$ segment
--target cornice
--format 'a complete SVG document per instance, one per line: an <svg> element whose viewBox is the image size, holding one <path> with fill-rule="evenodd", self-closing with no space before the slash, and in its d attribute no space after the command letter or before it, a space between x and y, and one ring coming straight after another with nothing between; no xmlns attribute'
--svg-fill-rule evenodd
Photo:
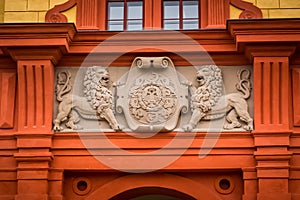
<svg viewBox="0 0 300 200"><path fill-rule="evenodd" d="M248 51L250 43L252 49L261 46L292 46L292 50L300 47L300 19L248 19L246 20L229 20L227 23L227 29L208 29L184 31L167 31L159 30L132 32L94 31L77 31L74 24L66 23L18 23L0 24L0 48L5 55L6 49L17 48L28 49L35 48L42 49L55 48L59 48L62 54L88 54L96 47L109 39L110 45L106 46L99 51L111 53L119 53L124 47L133 46L143 53L147 45L155 48L148 48L146 52L163 52L163 48L167 46L173 48L174 52L184 52L191 53L196 51L193 46L188 44L187 41L194 41L194 43L202 45L204 51L211 52L224 52L239 53ZM119 38L118 35L124 35Z"/></svg>

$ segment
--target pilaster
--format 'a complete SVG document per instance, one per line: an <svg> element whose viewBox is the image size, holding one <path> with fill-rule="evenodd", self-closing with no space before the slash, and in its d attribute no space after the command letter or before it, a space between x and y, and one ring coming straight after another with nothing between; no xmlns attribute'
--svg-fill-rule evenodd
<svg viewBox="0 0 300 200"><path fill-rule="evenodd" d="M291 129L290 128L292 118L291 117L290 71L289 68L289 57L293 52L293 48L284 47L282 51L268 51L268 47L264 50L261 48L249 48L247 52L253 57L254 69L254 114L255 118L254 123L255 128L253 132L254 138L254 144L257 150L254 154L257 163L256 167L257 173L258 186L257 200L269 199L270 200L287 200L292 198L289 192L289 184L290 162L293 153L289 151Z"/></svg>
<svg viewBox="0 0 300 200"><path fill-rule="evenodd" d="M256 168L254 167L252 168L244 168L243 170L244 188L244 194L242 199L245 200L252 200L256 199L257 189L258 189L257 180L257 175Z"/></svg>
<svg viewBox="0 0 300 200"><path fill-rule="evenodd" d="M17 162L17 179L18 183L17 192L15 199L20 200L44 200L49 199L49 173L50 163L53 158L52 152L50 150L52 143L52 118L54 82L54 67L61 55L60 51L53 48L47 49L9 49L9 53L17 63L17 75L18 79L17 102L17 133L16 135L18 152L13 154ZM35 52L41 52L38 54Z"/></svg>

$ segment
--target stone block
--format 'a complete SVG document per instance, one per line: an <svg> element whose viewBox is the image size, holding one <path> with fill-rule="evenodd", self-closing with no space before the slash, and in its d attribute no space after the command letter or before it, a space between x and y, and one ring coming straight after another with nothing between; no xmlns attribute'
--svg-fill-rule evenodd
<svg viewBox="0 0 300 200"><path fill-rule="evenodd" d="M47 0L28 0L28 10L31 11L45 11L49 9L49 1Z"/></svg>
<svg viewBox="0 0 300 200"><path fill-rule="evenodd" d="M27 9L27 0L6 0L5 3L5 11L26 11Z"/></svg>
<svg viewBox="0 0 300 200"><path fill-rule="evenodd" d="M252 3L255 5L256 5L256 1L258 0L244 0L244 1Z"/></svg>
<svg viewBox="0 0 300 200"><path fill-rule="evenodd" d="M38 22L38 13L36 12L6 12L4 15L4 22L8 23L9 22Z"/></svg>
<svg viewBox="0 0 300 200"><path fill-rule="evenodd" d="M300 16L300 9L270 9L269 12L269 18L299 18Z"/></svg>
<svg viewBox="0 0 300 200"><path fill-rule="evenodd" d="M45 18L46 12L39 12L38 15L38 22L45 22Z"/></svg>
<svg viewBox="0 0 300 200"><path fill-rule="evenodd" d="M269 10L267 9L261 9L263 16L263 18L269 18Z"/></svg>
<svg viewBox="0 0 300 200"><path fill-rule="evenodd" d="M243 11L231 5L230 6L230 19L239 19L239 16L241 13Z"/></svg>
<svg viewBox="0 0 300 200"><path fill-rule="evenodd" d="M300 1L298 0L299 1L293 0L280 0L280 8L300 8Z"/></svg>
<svg viewBox="0 0 300 200"><path fill-rule="evenodd" d="M52 8L56 5L62 4L68 1L69 0L50 0L49 3L49 8Z"/></svg>
<svg viewBox="0 0 300 200"><path fill-rule="evenodd" d="M279 8L279 0L257 0L257 6L260 8Z"/></svg>
<svg viewBox="0 0 300 200"><path fill-rule="evenodd" d="M2 1L4 0L0 1L0 22L3 22L4 16L4 1Z"/></svg>

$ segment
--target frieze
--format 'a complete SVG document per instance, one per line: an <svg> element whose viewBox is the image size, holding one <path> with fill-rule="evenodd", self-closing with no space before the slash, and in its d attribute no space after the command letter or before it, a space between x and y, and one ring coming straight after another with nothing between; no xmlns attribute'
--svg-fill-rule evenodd
<svg viewBox="0 0 300 200"><path fill-rule="evenodd" d="M56 69L56 84L54 108L53 130L57 132L79 131L88 132L163 132L176 131L183 132L208 131L214 128L214 124L222 124L221 131L253 131L253 100L251 88L252 80L252 66L220 66L212 65L175 67L170 58L166 57L136 57L132 63L131 67L100 67L96 66L75 68L61 67Z"/></svg>

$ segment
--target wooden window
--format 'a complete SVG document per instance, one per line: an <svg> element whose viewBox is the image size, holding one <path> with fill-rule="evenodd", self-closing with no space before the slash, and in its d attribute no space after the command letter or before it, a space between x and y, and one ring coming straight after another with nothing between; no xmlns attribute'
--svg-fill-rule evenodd
<svg viewBox="0 0 300 200"><path fill-rule="evenodd" d="M199 19L199 0L164 0L163 3L163 28L169 30L181 30L194 29L198 29L200 24Z"/></svg>
<svg viewBox="0 0 300 200"><path fill-rule="evenodd" d="M143 28L143 1L141 0L125 0L123 1L109 0L107 6L107 15L108 13L107 20L107 30L115 31L130 30L142 30Z"/></svg>
<svg viewBox="0 0 300 200"><path fill-rule="evenodd" d="M239 18L262 18L262 11L251 3L241 0L70 0L60 5L57 5L48 11L46 15L46 22L68 22L67 16L64 15L64 12L76 6L76 25L78 30L112 30L119 31L128 30L161 29L159 28L177 30L215 28L226 28L226 21L229 17L230 5L231 5L241 10L243 10Z"/></svg>

